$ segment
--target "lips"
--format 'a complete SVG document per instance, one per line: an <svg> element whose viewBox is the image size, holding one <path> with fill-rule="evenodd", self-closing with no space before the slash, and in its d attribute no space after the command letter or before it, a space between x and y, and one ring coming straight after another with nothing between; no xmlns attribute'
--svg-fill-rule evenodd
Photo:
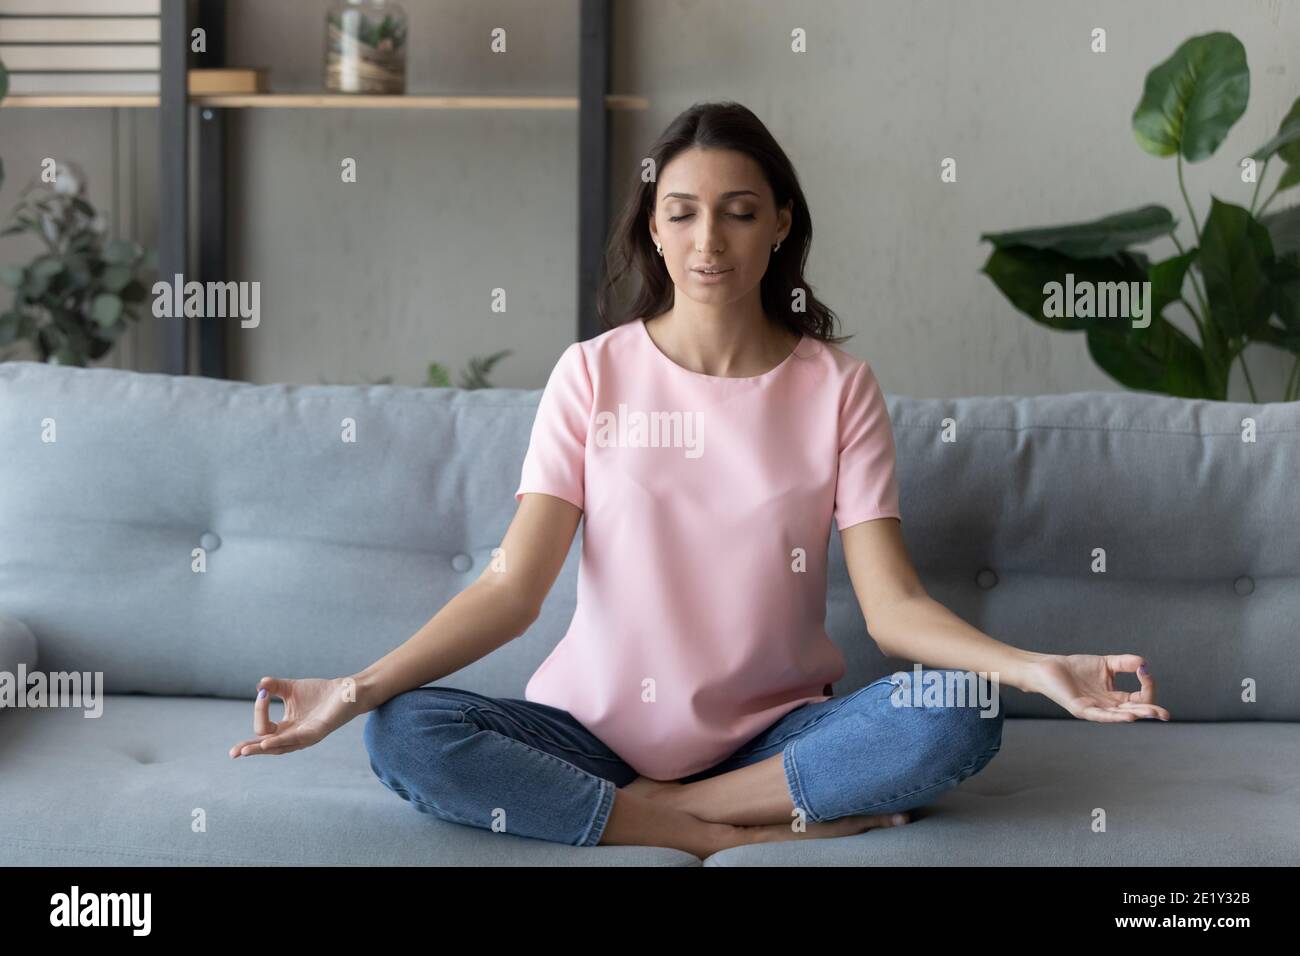
<svg viewBox="0 0 1300 956"><path fill-rule="evenodd" d="M691 271L703 274L722 274L720 273L731 271L731 267L694 267Z"/></svg>

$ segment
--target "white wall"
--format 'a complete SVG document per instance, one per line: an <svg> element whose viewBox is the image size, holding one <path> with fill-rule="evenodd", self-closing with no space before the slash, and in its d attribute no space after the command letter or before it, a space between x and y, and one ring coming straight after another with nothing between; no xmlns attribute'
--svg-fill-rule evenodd
<svg viewBox="0 0 1300 956"><path fill-rule="evenodd" d="M1089 358L1082 335L1049 331L1019 315L978 270L989 253L980 232L1077 221L1155 201L1186 219L1172 163L1139 150L1128 123L1147 71L1193 34L1228 29L1243 40L1252 70L1251 106L1213 159L1186 168L1187 187L1203 223L1211 195L1248 205L1236 163L1271 136L1300 90L1294 55L1300 47L1300 0L1144 0L995 0L805 0L614 0L613 90L648 96L650 111L613 113L613 205L620 201L645 149L677 112L697 101L727 98L743 101L765 121L797 166L815 226L809 279L855 337L845 348L873 363L887 391L924 397L1120 388ZM419 384L432 359L458 370L471 355L514 349L492 378L499 385L539 387L575 329L577 115L568 112L352 111L233 111L229 163L231 276L262 282L262 325L254 331L232 327L234 374L255 381L366 381L391 374L399 384ZM578 0L403 0L412 22L410 90L572 95L577 84ZM325 4L309 0L232 0L229 39L232 65L270 65L275 90L319 89ZM129 184L121 141L114 161L110 117L83 111L38 114L0 109L0 151L10 172L0 207L12 206L23 166L57 148ZM1246 354L1261 398L1277 399L1291 362L1275 351L1257 346ZM121 210L137 209L137 234L153 241L153 173L136 173L138 192L119 196ZM138 117L140 170L156 168L153 117ZM344 155L359 160L359 183L344 186L337 171ZM500 25L509 32L505 56L488 51L489 30ZM488 295L496 285L508 289L508 313L491 313ZM1108 32L1109 53L1090 53L1090 31L1099 25ZM956 184L939 182L939 163L950 155L959 164ZM790 53L790 32L807 30L808 53ZM1231 398L1247 396L1236 366ZM5 239L0 257L17 260L17 247ZM1166 241L1147 248L1154 256L1173 252ZM147 345L133 367L148 367Z"/></svg>

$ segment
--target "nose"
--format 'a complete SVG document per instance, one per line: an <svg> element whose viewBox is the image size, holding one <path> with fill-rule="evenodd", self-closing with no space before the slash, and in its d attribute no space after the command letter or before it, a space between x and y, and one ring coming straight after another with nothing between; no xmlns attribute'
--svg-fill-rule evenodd
<svg viewBox="0 0 1300 956"><path fill-rule="evenodd" d="M723 251L722 244L717 234L717 218L711 213L706 213L698 218L698 225L695 237L695 245L697 253L704 254L708 253L719 254Z"/></svg>

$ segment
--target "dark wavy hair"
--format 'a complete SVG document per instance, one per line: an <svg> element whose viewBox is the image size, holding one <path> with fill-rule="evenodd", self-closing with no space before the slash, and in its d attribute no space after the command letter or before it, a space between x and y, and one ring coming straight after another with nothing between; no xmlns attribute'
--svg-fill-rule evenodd
<svg viewBox="0 0 1300 956"><path fill-rule="evenodd" d="M760 285L763 311L780 326L838 346L849 337L833 335L837 315L814 295L803 274L811 246L812 226L807 204L792 163L765 126L747 107L732 101L698 103L676 116L649 151L656 177L647 183L640 175L611 232L606 249L606 274L597 295L597 312L606 329L666 311L672 303L674 286L663 259L656 251L648 228L655 200L658 175L676 155L692 147L740 151L758 162L772 191L777 210L793 199L790 232L772 255ZM613 287L630 274L640 278L633 299L618 321L611 320ZM792 309L792 291L803 289L805 312Z"/></svg>

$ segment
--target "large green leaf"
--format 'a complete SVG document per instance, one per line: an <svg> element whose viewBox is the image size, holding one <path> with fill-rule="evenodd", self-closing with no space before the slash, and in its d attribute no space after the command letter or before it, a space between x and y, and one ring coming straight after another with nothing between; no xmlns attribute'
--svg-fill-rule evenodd
<svg viewBox="0 0 1300 956"><path fill-rule="evenodd" d="M1300 251L1300 204L1262 217L1259 222L1268 230L1275 255L1284 255L1291 252Z"/></svg>
<svg viewBox="0 0 1300 956"><path fill-rule="evenodd" d="M1280 319L1281 329L1271 324L1271 317L1252 328L1252 338L1300 354L1300 253L1292 253L1275 259L1269 270L1272 299L1271 313Z"/></svg>
<svg viewBox="0 0 1300 956"><path fill-rule="evenodd" d="M1142 149L1159 157L1179 153L1191 163L1211 156L1244 112L1249 98L1250 78L1245 49L1236 37L1227 32L1214 32L1187 39L1170 58L1147 73L1142 97L1132 116L1132 124L1136 139Z"/></svg>
<svg viewBox="0 0 1300 956"><path fill-rule="evenodd" d="M1274 254L1268 231L1243 208L1212 197L1211 211L1204 226L1198 262L1204 279L1210 315L1206 319L1216 324L1230 340L1248 334L1251 328L1268 317L1272 304L1268 273Z"/></svg>
<svg viewBox="0 0 1300 956"><path fill-rule="evenodd" d="M1141 282L1147 279L1147 263L1145 257L1133 252L1123 252L1111 257L1096 259L1075 259L1055 251L1022 246L994 249L981 271L990 278L1016 309L1037 322L1060 331L1076 331L1085 329L1098 322L1115 323L1117 318L1102 319L1063 315L1054 316L1046 314L1049 283L1057 283L1063 288L1071 281L1077 288L1082 282L1101 283Z"/></svg>
<svg viewBox="0 0 1300 956"><path fill-rule="evenodd" d="M1290 188L1300 183L1300 164L1288 166L1274 189L1279 192Z"/></svg>
<svg viewBox="0 0 1300 956"><path fill-rule="evenodd" d="M1142 328L1097 323L1086 332L1089 353L1101 368L1126 387L1183 397L1223 398L1207 369L1200 349L1191 339L1162 317L1153 315L1150 326Z"/></svg>
<svg viewBox="0 0 1300 956"><path fill-rule="evenodd" d="M1021 246L1052 250L1073 258L1105 258L1127 248L1173 232L1177 225L1170 212L1162 206L1152 204L1110 215L1093 221L1049 227L1043 227L980 235L982 240L988 240L998 248Z"/></svg>
<svg viewBox="0 0 1300 956"><path fill-rule="evenodd" d="M1181 292L1187 270L1198 255L1198 250L1194 248L1185 253L1159 263L1152 264L1148 270L1148 277L1151 284L1151 313L1155 316L1162 315L1165 307L1181 298Z"/></svg>
<svg viewBox="0 0 1300 956"><path fill-rule="evenodd" d="M1278 134L1250 155L1257 161L1265 161L1276 153L1289 164L1300 162L1300 98L1297 98L1279 126Z"/></svg>

